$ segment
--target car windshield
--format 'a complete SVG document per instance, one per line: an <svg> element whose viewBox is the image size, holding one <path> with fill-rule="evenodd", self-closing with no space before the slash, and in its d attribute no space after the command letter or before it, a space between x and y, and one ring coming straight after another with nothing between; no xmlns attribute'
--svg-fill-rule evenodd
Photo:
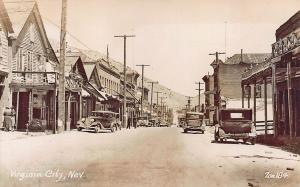
<svg viewBox="0 0 300 187"><path fill-rule="evenodd" d="M115 116L111 113L104 113L98 112L94 112L93 111L92 116L99 117L108 118L112 118Z"/></svg>
<svg viewBox="0 0 300 187"><path fill-rule="evenodd" d="M251 112L247 111L233 111L235 112L229 111L223 111L221 116L222 118L222 120L250 120L252 119L252 115Z"/></svg>
<svg viewBox="0 0 300 187"><path fill-rule="evenodd" d="M203 115L195 114L187 114L187 119L191 120L192 118L192 120L195 119L201 119L201 116Z"/></svg>

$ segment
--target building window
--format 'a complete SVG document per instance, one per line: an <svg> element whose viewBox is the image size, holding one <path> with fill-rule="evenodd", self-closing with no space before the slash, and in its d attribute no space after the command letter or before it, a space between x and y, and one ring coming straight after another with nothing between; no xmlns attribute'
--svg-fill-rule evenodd
<svg viewBox="0 0 300 187"><path fill-rule="evenodd" d="M31 24L29 29L30 41L30 42L34 42L34 26L35 25Z"/></svg>
<svg viewBox="0 0 300 187"><path fill-rule="evenodd" d="M3 49L2 40L2 36L0 32L0 60L2 60L3 56ZM0 31L1 33L1 29L0 27Z"/></svg>
<svg viewBox="0 0 300 187"><path fill-rule="evenodd" d="M248 86L248 85L244 87L244 94L245 98L249 98L247 97L251 98L251 86Z"/></svg>
<svg viewBox="0 0 300 187"><path fill-rule="evenodd" d="M261 85L256 85L256 98L261 98L261 97L262 93L261 95L262 90Z"/></svg>
<svg viewBox="0 0 300 187"><path fill-rule="evenodd" d="M28 71L32 71L32 58L33 60L32 55L33 53L29 51L28 50L27 57L27 69Z"/></svg>
<svg viewBox="0 0 300 187"><path fill-rule="evenodd" d="M18 51L17 62L17 71L24 71L24 64L23 53L23 49L21 48L20 47Z"/></svg>

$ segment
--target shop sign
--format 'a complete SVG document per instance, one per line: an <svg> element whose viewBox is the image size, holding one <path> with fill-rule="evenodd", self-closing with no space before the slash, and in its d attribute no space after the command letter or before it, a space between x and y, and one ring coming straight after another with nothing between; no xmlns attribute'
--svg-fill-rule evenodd
<svg viewBox="0 0 300 187"><path fill-rule="evenodd" d="M285 53L297 47L298 46L300 46L300 38L299 36L297 36L297 33L293 33L284 38L279 40L275 43L272 46L273 57L276 57ZM300 34L298 32L298 35Z"/></svg>

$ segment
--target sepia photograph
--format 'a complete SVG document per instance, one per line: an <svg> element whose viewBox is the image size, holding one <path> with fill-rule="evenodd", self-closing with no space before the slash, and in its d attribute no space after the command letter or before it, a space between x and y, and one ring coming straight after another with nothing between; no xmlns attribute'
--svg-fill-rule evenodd
<svg viewBox="0 0 300 187"><path fill-rule="evenodd" d="M271 187L300 187L300 0L91 0L0 0L0 187Z"/></svg>

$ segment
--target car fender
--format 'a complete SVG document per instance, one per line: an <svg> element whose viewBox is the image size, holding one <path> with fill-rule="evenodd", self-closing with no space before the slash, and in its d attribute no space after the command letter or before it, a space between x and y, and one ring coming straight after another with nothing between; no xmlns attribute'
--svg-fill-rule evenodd
<svg viewBox="0 0 300 187"><path fill-rule="evenodd" d="M92 122L90 126L92 127L97 126L101 127L101 123L97 121L93 122Z"/></svg>
<svg viewBox="0 0 300 187"><path fill-rule="evenodd" d="M83 122L79 121L77 123L77 127L85 127L85 124Z"/></svg>

